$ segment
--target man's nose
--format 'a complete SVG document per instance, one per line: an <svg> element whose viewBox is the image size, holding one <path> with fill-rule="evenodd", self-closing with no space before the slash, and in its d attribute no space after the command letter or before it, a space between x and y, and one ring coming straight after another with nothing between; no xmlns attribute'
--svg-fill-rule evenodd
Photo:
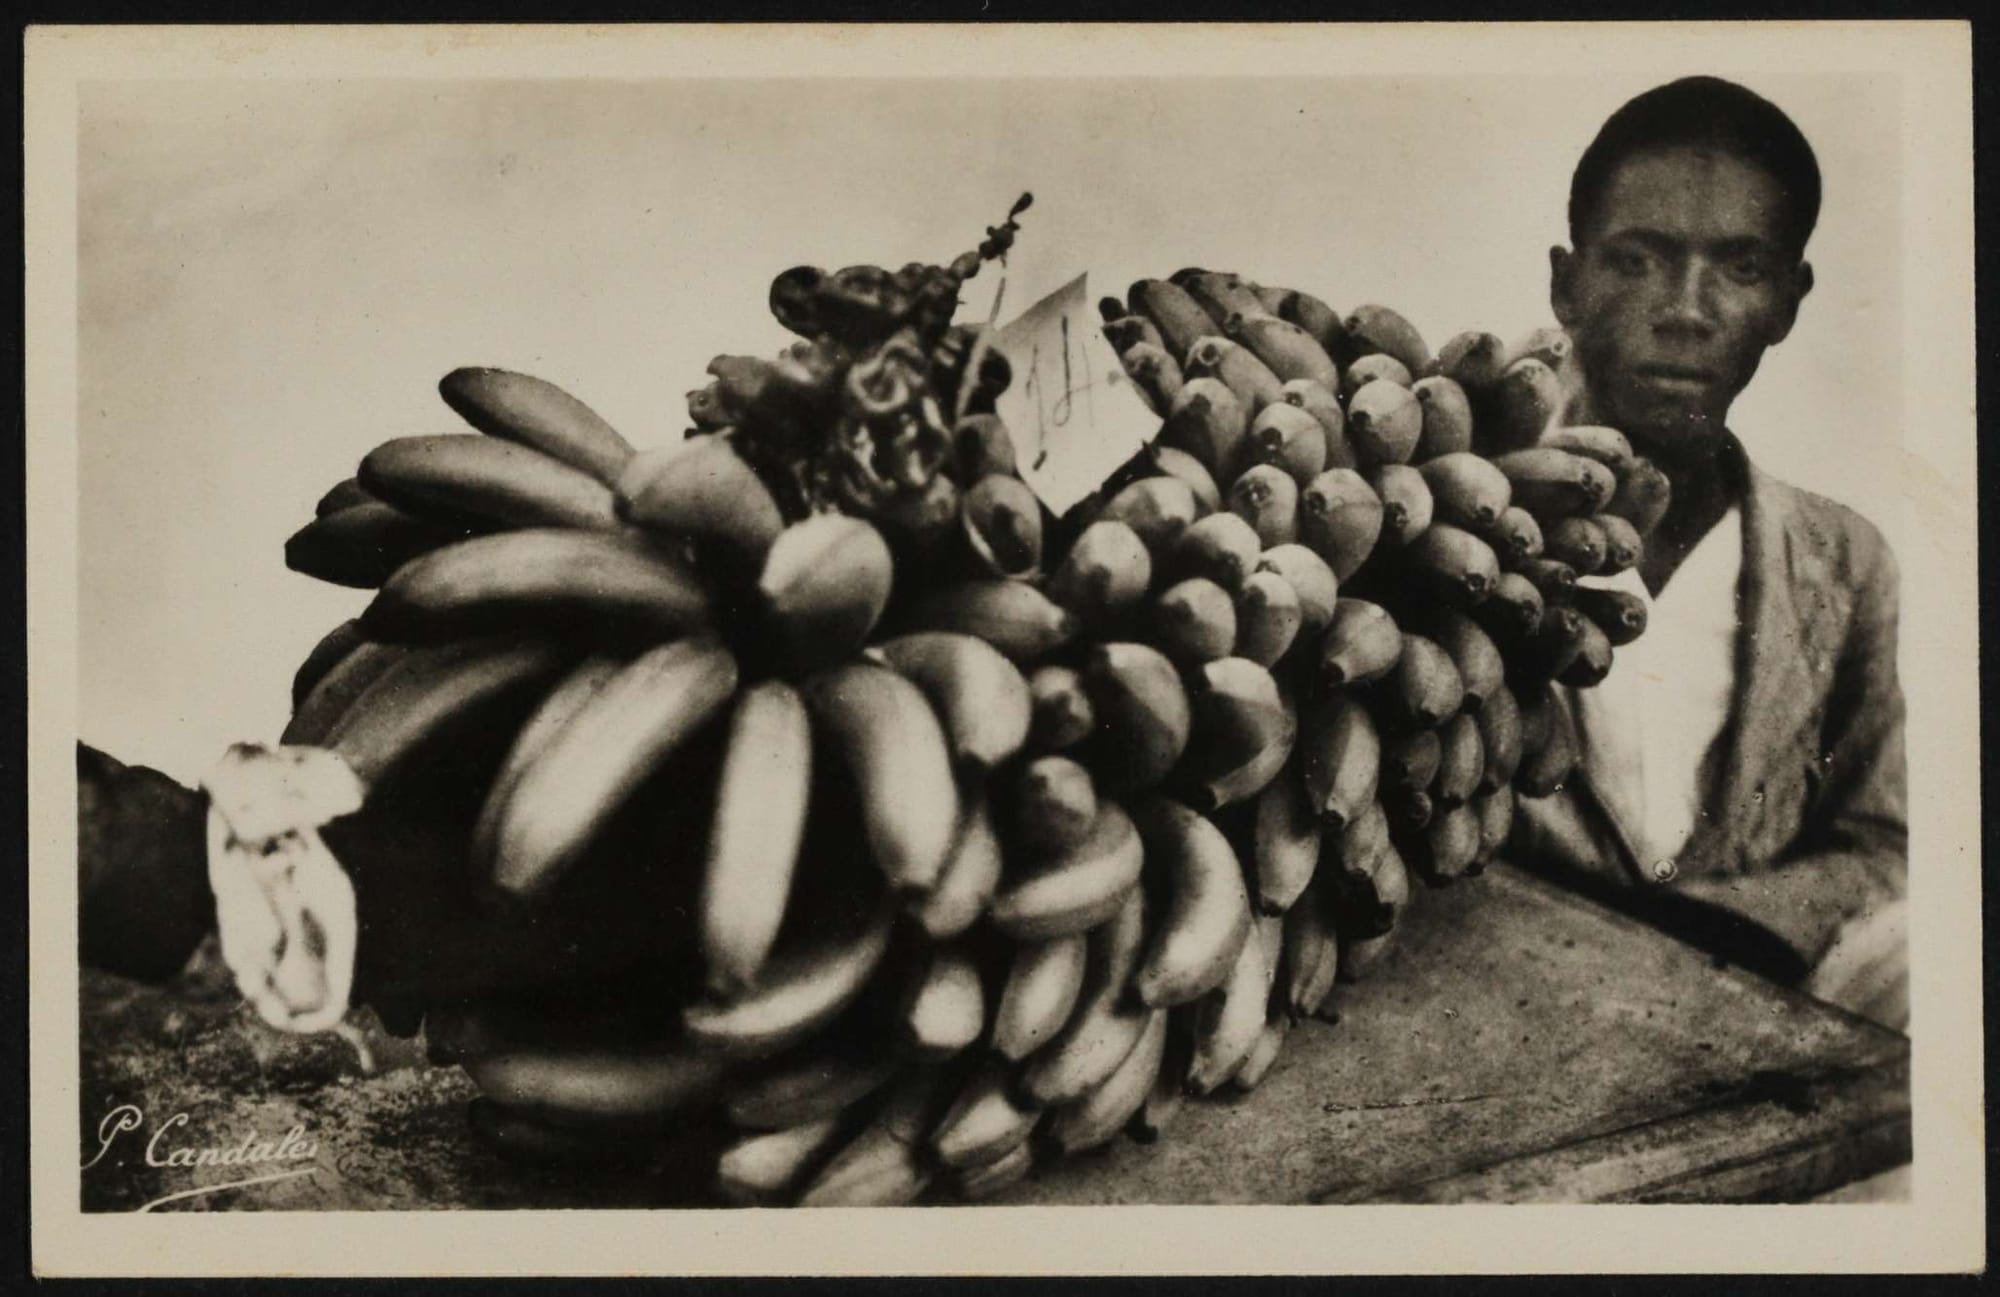
<svg viewBox="0 0 2000 1297"><path fill-rule="evenodd" d="M1681 331L1705 333L1715 326L1712 291L1712 278L1707 267L1700 258L1688 258L1677 270L1665 287L1665 295L1657 319L1659 327Z"/></svg>

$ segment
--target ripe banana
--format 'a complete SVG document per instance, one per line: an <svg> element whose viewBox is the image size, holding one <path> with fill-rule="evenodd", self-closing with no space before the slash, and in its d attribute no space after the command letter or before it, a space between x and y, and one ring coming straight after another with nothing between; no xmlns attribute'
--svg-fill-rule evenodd
<svg viewBox="0 0 2000 1297"><path fill-rule="evenodd" d="M1067 1156L1111 1141L1143 1106L1152 1090L1162 1062L1167 1031L1167 1012L1157 1009L1148 1014L1136 1043L1112 1074L1085 1095L1053 1111L1048 1128L1049 1142Z"/></svg>
<svg viewBox="0 0 2000 1297"><path fill-rule="evenodd" d="M601 481L532 447L481 436L451 434L394 438L379 445L362 459L356 478L369 493L420 514L443 512L447 517L488 519L512 526L616 530L620 525L611 488Z"/></svg>
<svg viewBox="0 0 2000 1297"><path fill-rule="evenodd" d="M1363 812L1375 796L1379 778L1380 735L1362 702L1343 691L1324 697L1303 717L1300 731L1301 769L1309 797L1329 828L1342 828Z"/></svg>
<svg viewBox="0 0 2000 1297"><path fill-rule="evenodd" d="M1307 330L1269 314L1251 314L1238 311L1226 316L1222 323L1224 332L1230 339L1245 347L1282 381L1309 380L1337 390L1340 380L1339 367Z"/></svg>
<svg viewBox="0 0 2000 1297"><path fill-rule="evenodd" d="M727 1102L727 1115L732 1124L744 1130L776 1131L835 1116L855 1105L887 1083L904 1064L887 1053L845 1048L845 1042L834 1050L816 1049L800 1057L788 1057L770 1070L734 1081Z"/></svg>
<svg viewBox="0 0 2000 1297"><path fill-rule="evenodd" d="M1471 532L1443 523L1436 523L1404 550L1408 567L1448 605L1463 608L1475 606L1489 596L1500 575L1498 559L1489 545Z"/></svg>
<svg viewBox="0 0 2000 1297"><path fill-rule="evenodd" d="M1071 1015L1054 1037L1027 1059L1017 1079L1021 1093L1041 1105L1052 1106L1078 1099L1111 1075L1136 1045L1149 1015L1144 1008L1131 1005L1126 994L1146 936L1145 906L1140 890L1132 890L1116 914L1089 934L1084 982Z"/></svg>
<svg viewBox="0 0 2000 1297"><path fill-rule="evenodd" d="M587 473L606 485L614 484L634 453L632 445L589 407L554 384L531 376L500 369L466 367L451 371L440 382L438 390L447 404L478 431L528 447Z"/></svg>
<svg viewBox="0 0 2000 1297"><path fill-rule="evenodd" d="M1461 804L1476 792L1484 771L1484 745L1477 719L1472 715L1460 713L1440 729L1441 753L1439 769L1433 787L1433 798L1441 806L1447 808Z"/></svg>
<svg viewBox="0 0 2000 1297"><path fill-rule="evenodd" d="M1579 585L1570 594L1574 607L1598 626L1605 635L1609 644L1615 647L1629 643L1643 633L1647 625L1648 609L1646 602L1636 594L1625 590Z"/></svg>
<svg viewBox="0 0 2000 1297"><path fill-rule="evenodd" d="M999 578L969 580L937 587L919 597L909 612L907 630L955 631L985 640L1019 666L1028 666L1068 643L1078 633L1077 619L1030 583Z"/></svg>
<svg viewBox="0 0 2000 1297"><path fill-rule="evenodd" d="M1034 1155L1031 1142L1024 1140L1009 1152L989 1164L960 1171L953 1178L953 1183L959 1195L967 1201L979 1201L992 1197L1026 1178L1034 1166Z"/></svg>
<svg viewBox="0 0 2000 1297"><path fill-rule="evenodd" d="M547 1125L640 1131L666 1129L685 1121L689 1112L714 1100L730 1070L728 1060L685 1050L637 1049L633 1050L521 1048L469 1058L461 1065L485 1098L511 1112Z"/></svg>
<svg viewBox="0 0 2000 1297"><path fill-rule="evenodd" d="M929 952L925 964L906 990L899 1019L900 1035L906 1050L922 1062L936 1063L972 1046L985 1029L985 1001L979 970L967 950L958 946L936 946Z"/></svg>
<svg viewBox="0 0 2000 1297"><path fill-rule="evenodd" d="M1491 462L1509 479L1513 502L1535 514L1543 523L1573 514L1601 512L1613 499L1618 483L1611 470L1592 458L1545 446L1502 453Z"/></svg>
<svg viewBox="0 0 2000 1297"><path fill-rule="evenodd" d="M881 615L892 589L894 566L890 550L880 531L863 519L836 513L819 513L783 529L770 544L758 580L759 602L778 642L796 664L837 661L860 647Z"/></svg>
<svg viewBox="0 0 2000 1297"><path fill-rule="evenodd" d="M1383 524L1383 503L1361 475L1353 469L1328 469L1300 493L1297 514L1298 539L1322 557L1341 582L1347 580L1371 554Z"/></svg>
<svg viewBox="0 0 2000 1297"><path fill-rule="evenodd" d="M1431 360L1429 350L1420 334L1406 318L1386 306L1368 304L1356 307L1344 321L1344 330L1350 351L1357 356L1373 353L1385 353L1395 358L1413 374L1427 371Z"/></svg>
<svg viewBox="0 0 2000 1297"><path fill-rule="evenodd" d="M1297 640L1304 616L1298 593L1290 583L1275 570L1259 567L1245 579L1237 595L1237 637L1233 652L1268 668L1277 663Z"/></svg>
<svg viewBox="0 0 2000 1297"><path fill-rule="evenodd" d="M566 651L552 644L514 637L460 641L401 654L375 675L317 741L340 755L364 784L371 789L414 750L484 706L524 690L556 674L566 663Z"/></svg>
<svg viewBox="0 0 2000 1297"><path fill-rule="evenodd" d="M1196 811L1207 812L1255 798L1276 777L1291 755L1297 732L1297 714L1270 671L1248 658L1223 657L1204 663L1198 674L1199 683L1192 698L1193 738L1182 770L1187 779L1186 800Z"/></svg>
<svg viewBox="0 0 2000 1297"><path fill-rule="evenodd" d="M1139 342L1120 350L1120 360L1125 372L1149 409L1156 415L1163 416L1170 412L1185 383L1185 376L1178 362L1160 346Z"/></svg>
<svg viewBox="0 0 2000 1297"><path fill-rule="evenodd" d="M315 504L314 515L319 518L364 504L379 502L362 487L356 479L350 477L339 482L325 492Z"/></svg>
<svg viewBox="0 0 2000 1297"><path fill-rule="evenodd" d="M1447 609L1436 609L1425 618L1425 629L1450 657L1459 677L1465 710L1477 712L1496 691L1503 688L1506 665L1496 643L1478 623L1466 615Z"/></svg>
<svg viewBox="0 0 2000 1297"><path fill-rule="evenodd" d="M550 690L516 735L484 799L480 813L469 836L470 856L475 861L493 860L502 814L521 778L560 731L623 669L624 661L601 653L584 659Z"/></svg>
<svg viewBox="0 0 2000 1297"><path fill-rule="evenodd" d="M1157 595L1151 610L1150 623L1154 642L1175 661L1191 667L1229 654L1237 638L1236 608L1228 591L1214 581L1198 577L1177 582Z"/></svg>
<svg viewBox="0 0 2000 1297"><path fill-rule="evenodd" d="M1199 1004L1195 1024L1195 1048L1186 1084L1194 1094L1211 1094L1233 1075L1254 1046L1265 1022L1275 975L1262 940L1255 934L1243 942L1222 986Z"/></svg>
<svg viewBox="0 0 2000 1297"><path fill-rule="evenodd" d="M1128 314L1104 323L1103 331L1106 338L1121 356L1135 345L1144 344L1165 351L1165 341L1158 329L1148 317L1142 314Z"/></svg>
<svg viewBox="0 0 2000 1297"><path fill-rule="evenodd" d="M1422 461L1416 466L1432 492L1436 520L1477 532L1493 527L1511 504L1511 486L1505 474L1486 459L1466 451L1455 451Z"/></svg>
<svg viewBox="0 0 2000 1297"><path fill-rule="evenodd" d="M943 724L954 758L960 768L976 773L988 772L1013 757L1026 743L1032 719L1032 702L1026 678L1013 663L984 640L960 632L916 632L886 640L873 647L890 666L917 685L930 701Z"/></svg>
<svg viewBox="0 0 2000 1297"><path fill-rule="evenodd" d="M318 517L286 539L284 560L288 569L318 580L350 588L370 589L380 586L405 564L472 534L470 528L416 516L389 504L369 501Z"/></svg>
<svg viewBox="0 0 2000 1297"><path fill-rule="evenodd" d="M1642 537L1649 535L1662 521L1669 509L1672 497L1671 483L1663 471L1650 461L1642 458L1636 460L1622 476L1610 503L1604 506L1602 511L1626 518Z"/></svg>
<svg viewBox="0 0 2000 1297"><path fill-rule="evenodd" d="M1427 882L1434 886L1448 884L1467 874L1479 852L1479 818L1468 804L1462 803L1446 809L1433 816L1421 835L1418 862Z"/></svg>
<svg viewBox="0 0 2000 1297"><path fill-rule="evenodd" d="M991 1048L1002 1058L1017 1063L1035 1052L1061 1029L1073 1012L1085 980L1087 939L1082 932L1043 941L1022 943L1016 948L996 1007L990 1041Z"/></svg>
<svg viewBox="0 0 2000 1297"><path fill-rule="evenodd" d="M1154 475L1136 480L1116 492L1091 521L1119 521L1132 528L1153 555L1161 557L1171 542L1200 516L1200 505L1191 487L1177 477Z"/></svg>
<svg viewBox="0 0 2000 1297"><path fill-rule="evenodd" d="M1239 475L1229 489L1227 500L1230 510L1252 526L1266 550L1289 547L1298 538L1300 487L1289 474L1274 465L1263 464L1250 467Z"/></svg>
<svg viewBox="0 0 2000 1297"><path fill-rule="evenodd" d="M1320 635L1332 621L1338 596L1338 579L1326 561L1308 547L1295 543L1272 544L1268 544L1258 561L1258 569L1282 576L1298 597L1301 616L1299 637L1310 641Z"/></svg>
<svg viewBox="0 0 2000 1297"><path fill-rule="evenodd" d="M1547 428L1559 420L1568 400L1557 372L1537 358L1527 357L1508 365L1490 391L1488 416L1479 422L1476 432L1487 449L1504 452L1533 446Z"/></svg>
<svg viewBox="0 0 2000 1297"><path fill-rule="evenodd" d="M1382 464L1369 471L1365 479L1383 502L1384 518L1381 539L1392 546L1404 546L1431 525L1435 505L1430 490L1422 474L1406 464Z"/></svg>
<svg viewBox="0 0 2000 1297"><path fill-rule="evenodd" d="M1482 747L1482 774L1477 786L1479 792L1489 794L1510 784L1522 758L1521 714L1515 696L1503 683L1494 689L1476 716Z"/></svg>
<svg viewBox="0 0 2000 1297"><path fill-rule="evenodd" d="M1605 632L1591 619L1579 616L1575 653L1557 677L1562 683L1576 688L1589 688L1601 683L1611 669L1613 651Z"/></svg>
<svg viewBox="0 0 2000 1297"><path fill-rule="evenodd" d="M1223 326L1230 315L1239 313L1261 318L1268 313L1250 284L1235 274L1190 268L1176 273L1172 280L1187 291L1202 307L1216 326Z"/></svg>
<svg viewBox="0 0 2000 1297"><path fill-rule="evenodd" d="M1411 459L1416 462L1424 462L1445 454L1467 452L1472 448L1473 414L1465 389L1450 377L1438 374L1416 380L1411 389L1421 410L1421 432Z"/></svg>
<svg viewBox="0 0 2000 1297"><path fill-rule="evenodd" d="M1152 321L1165 341L1170 354L1183 358L1198 339L1213 331L1215 324L1206 311L1185 289L1168 281L1147 279L1135 282L1128 291L1127 302L1133 312L1142 314Z"/></svg>
<svg viewBox="0 0 2000 1297"><path fill-rule="evenodd" d="M1066 853L1076 848L1089 836L1098 818L1099 802L1094 782L1087 768L1066 757L1053 755L1035 758L1020 768L1015 778L1010 840L1033 856Z"/></svg>
<svg viewBox="0 0 2000 1297"><path fill-rule="evenodd" d="M1101 802L1087 836L1070 848L1052 853L1019 877L1006 883L993 900L990 918L995 930L1021 941L1043 941L1091 930L1117 913L1138 885L1144 858L1142 842L1128 814L1115 802Z"/></svg>
<svg viewBox="0 0 2000 1297"><path fill-rule="evenodd" d="M1114 795L1153 786L1173 768L1187 746L1192 720L1189 699L1173 662L1157 649L1137 642L1113 642L1096 645L1086 658L1082 677L1098 727L1082 750L1101 786Z"/></svg>
<svg viewBox="0 0 2000 1297"><path fill-rule="evenodd" d="M1215 478L1199 459L1188 452L1156 441L1148 450L1156 473L1176 478L1186 483L1196 498L1199 515L1204 516L1223 508L1221 493Z"/></svg>
<svg viewBox="0 0 2000 1297"><path fill-rule="evenodd" d="M1028 749L1038 753L1062 751L1080 743L1096 729L1094 709L1085 690L1081 673L1072 667L1053 664L1036 669L1028 678L1033 712Z"/></svg>
<svg viewBox="0 0 2000 1297"><path fill-rule="evenodd" d="M1100 519L1083 529L1048 583L1048 593L1058 605L1087 625L1105 626L1139 603L1152 583L1153 565L1151 554L1137 532L1125 522Z"/></svg>
<svg viewBox="0 0 2000 1297"><path fill-rule="evenodd" d="M534 897L544 892L585 853L607 820L655 769L722 710L735 691L739 674L731 653L712 640L690 638L648 651L624 666L555 735L521 774L498 817L490 868L494 885L513 896Z"/></svg>
<svg viewBox="0 0 2000 1297"><path fill-rule="evenodd" d="M1234 596L1256 564L1263 547L1257 532L1249 522L1231 511L1207 514L1187 527L1168 544L1161 564L1166 581L1175 582L1195 577L1206 578Z"/></svg>
<svg viewBox="0 0 2000 1297"><path fill-rule="evenodd" d="M1515 804L1514 790L1511 786L1503 785L1477 798L1472 804L1479 821L1479 850L1475 862L1479 868L1493 859L1508 840L1512 826Z"/></svg>
<svg viewBox="0 0 2000 1297"><path fill-rule="evenodd" d="M1351 403L1353 396L1363 387L1375 381L1406 389L1413 389L1415 379L1410 370L1395 358L1384 353L1371 353L1354 360L1343 372L1342 394Z"/></svg>
<svg viewBox="0 0 2000 1297"><path fill-rule="evenodd" d="M1241 864L1226 838L1207 818L1172 800L1149 794L1133 802L1130 810L1149 860L1156 862L1168 900L1167 910L1149 944L1133 984L1141 1001L1151 1008L1168 1007L1193 1000L1221 985L1252 928L1251 910Z"/></svg>
<svg viewBox="0 0 2000 1297"><path fill-rule="evenodd" d="M1511 364L1531 356L1552 369L1559 369L1563 361L1573 351L1573 344L1567 333L1559 327L1543 326L1535 329L1518 339L1507 349L1507 363Z"/></svg>
<svg viewBox="0 0 2000 1297"><path fill-rule="evenodd" d="M1407 794L1422 791L1430 786L1441 763L1442 746L1438 732L1432 729L1406 732L1384 739L1381 761L1380 788L1385 792Z"/></svg>
<svg viewBox="0 0 2000 1297"><path fill-rule="evenodd" d="M1304 291L1293 291L1285 300L1281 317L1301 326L1335 359L1346 353L1345 342L1345 327L1340 315L1322 300Z"/></svg>
<svg viewBox="0 0 2000 1297"><path fill-rule="evenodd" d="M1285 979L1280 1003L1294 1018L1301 1018L1317 1013L1333 991L1338 969L1338 939L1315 887L1309 887L1284 914L1283 923L1281 968Z"/></svg>
<svg viewBox="0 0 2000 1297"><path fill-rule="evenodd" d="M894 1086L877 1116L842 1146L811 1180L799 1199L799 1206L894 1206L913 1202L929 1186L931 1175L920 1154L919 1140L936 1104L942 1068L916 1068Z"/></svg>
<svg viewBox="0 0 2000 1297"><path fill-rule="evenodd" d="M756 565L785 526L776 498L749 464L738 454L728 435L711 435L636 453L614 481L616 508L621 519L640 527L673 535L714 540Z"/></svg>
<svg viewBox="0 0 2000 1297"><path fill-rule="evenodd" d="M838 755L855 784L870 852L894 891L922 894L935 887L954 844L961 809L944 729L923 692L895 671L863 661L821 671L804 682L802 691L816 731Z"/></svg>
<svg viewBox="0 0 2000 1297"><path fill-rule="evenodd" d="M1605 560L1600 571L1607 575L1624 571L1636 565L1644 555L1643 540L1629 520L1613 513L1599 513L1589 517L1588 521L1605 535Z"/></svg>
<svg viewBox="0 0 2000 1297"><path fill-rule="evenodd" d="M1425 636L1405 632L1400 657L1386 683L1401 719L1416 729L1431 729L1458 713L1464 701L1463 681L1450 654L1435 641Z"/></svg>
<svg viewBox="0 0 2000 1297"><path fill-rule="evenodd" d="M316 643L295 671L290 688L291 704L295 711L319 682L346 657L367 640L357 619L349 619L337 625Z"/></svg>
<svg viewBox="0 0 2000 1297"><path fill-rule="evenodd" d="M1284 401L1310 414L1321 426L1325 441L1324 468L1341 467L1354 468L1356 463L1352 448L1345 437L1345 413L1336 396L1338 384L1326 385L1309 380L1293 380L1283 385Z"/></svg>
<svg viewBox="0 0 2000 1297"><path fill-rule="evenodd" d="M1556 521L1546 533L1546 556L1571 566L1578 576L1596 574L1604 567L1609 539L1587 516L1569 516Z"/></svg>
<svg viewBox="0 0 2000 1297"><path fill-rule="evenodd" d="M1467 331L1454 336L1439 349L1434 368L1438 374L1450 378L1468 393L1481 393L1498 382L1505 367L1506 349L1501 339L1493 334L1480 331Z"/></svg>
<svg viewBox="0 0 2000 1297"><path fill-rule="evenodd" d="M1042 1112L1038 1105L1020 1105L1010 1092L1011 1069L997 1062L988 1062L976 1070L951 1103L928 1139L939 1164L960 1171L989 1166L1024 1146Z"/></svg>
<svg viewBox="0 0 2000 1297"><path fill-rule="evenodd" d="M1235 470L1250 426L1250 412L1236 393L1216 377L1189 376L1166 411L1158 443L1191 455L1218 481Z"/></svg>
<svg viewBox="0 0 2000 1297"><path fill-rule="evenodd" d="M966 545L982 574L1025 579L1039 576L1043 544L1041 506L1031 489L1016 476L994 473L975 482L963 493L960 506L961 527Z"/></svg>
<svg viewBox="0 0 2000 1297"><path fill-rule="evenodd" d="M1597 460L1618 476L1623 476L1632 466L1636 456L1628 440L1617 430L1602 426L1578 425L1548 428L1538 440L1536 446L1563 450Z"/></svg>
<svg viewBox="0 0 2000 1297"><path fill-rule="evenodd" d="M992 474L1018 474L1017 455L1011 432L997 415L988 413L966 414L953 429L953 454L959 480L972 483Z"/></svg>
<svg viewBox="0 0 2000 1297"><path fill-rule="evenodd" d="M1342 597L1336 600L1331 619L1320 641L1319 678L1327 688L1364 684L1386 677L1395 668L1403 650L1403 637L1392 616L1379 604L1355 598Z"/></svg>
<svg viewBox="0 0 2000 1297"><path fill-rule="evenodd" d="M1225 337L1212 334L1197 340L1185 354L1184 369L1190 378L1209 377L1219 379L1234 393L1252 418L1266 406L1283 401L1282 380L1252 352Z"/></svg>
<svg viewBox="0 0 2000 1297"><path fill-rule="evenodd" d="M1282 1053L1283 1046L1292 1026L1293 1018L1287 1013L1273 1013L1268 1018L1249 1052L1229 1081L1232 1090L1244 1093L1251 1091L1266 1077Z"/></svg>
<svg viewBox="0 0 2000 1297"><path fill-rule="evenodd" d="M1127 1132L1134 1141L1144 1144L1156 1142L1184 1105L1187 1089L1186 1084L1194 1049L1194 1022L1200 1006L1198 1002L1167 1011L1166 1037L1160 1063L1147 1096L1127 1124Z"/></svg>
<svg viewBox="0 0 2000 1297"><path fill-rule="evenodd" d="M1531 513L1511 504L1492 525L1478 530L1492 544L1505 563L1512 564L1542 556L1545 548L1545 538L1539 524Z"/></svg>
<svg viewBox="0 0 2000 1297"><path fill-rule="evenodd" d="M793 686L773 678L744 689L731 716L708 840L698 927L710 991L722 997L735 996L755 984L775 942L786 907L803 839L812 780L812 733L803 701Z"/></svg>
<svg viewBox="0 0 2000 1297"><path fill-rule="evenodd" d="M690 1041L700 1048L735 1058L765 1057L781 1051L819 1030L859 994L886 952L891 925L891 911L880 909L855 931L821 935L812 946L778 953L768 962L756 988L728 1001L711 997L688 1003L681 1016Z"/></svg>
<svg viewBox="0 0 2000 1297"><path fill-rule="evenodd" d="M907 910L933 940L946 940L967 931L987 910L997 890L1004 860L985 781L975 781L963 795L962 817L950 855L934 889L911 900Z"/></svg>
<svg viewBox="0 0 2000 1297"><path fill-rule="evenodd" d="M279 740L284 745L321 745L332 728L372 683L398 661L412 652L408 647L364 640L328 669L298 704Z"/></svg>
<svg viewBox="0 0 2000 1297"><path fill-rule="evenodd" d="M660 549L630 535L551 528L529 528L465 539L407 562L386 582L360 618L371 637L389 639L432 639L536 625L555 632L580 623L638 630L655 637L698 630L709 624L710 598L694 574Z"/></svg>

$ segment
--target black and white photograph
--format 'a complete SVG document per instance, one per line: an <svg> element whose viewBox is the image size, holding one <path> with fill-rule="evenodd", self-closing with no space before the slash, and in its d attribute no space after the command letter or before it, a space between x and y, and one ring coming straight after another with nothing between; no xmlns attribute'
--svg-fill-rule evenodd
<svg viewBox="0 0 2000 1297"><path fill-rule="evenodd" d="M51 1274L1168 1273L1983 1269L1970 28L1959 23L1241 27L30 28L27 44L29 694L36 1265Z"/></svg>

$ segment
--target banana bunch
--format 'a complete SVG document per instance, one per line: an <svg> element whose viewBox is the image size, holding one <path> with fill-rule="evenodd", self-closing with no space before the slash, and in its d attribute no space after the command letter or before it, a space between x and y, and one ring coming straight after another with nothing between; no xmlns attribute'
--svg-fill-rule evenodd
<svg viewBox="0 0 2000 1297"><path fill-rule="evenodd" d="M996 402L1010 375L981 332L951 324L960 284L1009 246L1026 199L952 266L785 271L771 286L771 311L800 340L774 359L717 356L679 443L641 450L554 384L498 369L454 370L439 390L474 432L385 441L323 499L286 551L296 571L375 593L299 667L285 742L334 749L377 797L417 782L441 758L469 765L478 793L465 827L467 901L553 915L567 898L627 884L635 851L687 884L657 915L659 956L612 983L558 975L396 1014L479 1086L471 1127L508 1157L589 1164L668 1156L738 1204L869 1204L996 1194L1046 1159L1162 1134L1186 1096L1256 1087L1300 1019L1334 1016L1335 988L1382 958L1413 888L1477 873L1506 839L1516 798L1556 790L1576 760L1576 738L1555 686L1594 684L1643 623L1644 605L1582 579L1632 565L1665 506L1665 479L1609 429L1560 427L1560 336L1460 335L1434 358L1407 320L1378 306L1342 318L1313 296L1192 269L1104 303L1105 331L1163 422L1157 440L1074 511L1056 518L1022 480Z"/></svg>

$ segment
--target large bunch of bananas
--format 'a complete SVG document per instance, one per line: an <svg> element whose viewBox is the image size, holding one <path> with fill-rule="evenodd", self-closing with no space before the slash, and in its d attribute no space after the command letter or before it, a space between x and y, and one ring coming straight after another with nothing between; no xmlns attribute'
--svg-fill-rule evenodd
<svg viewBox="0 0 2000 1297"><path fill-rule="evenodd" d="M1630 565L1664 505L1664 480L1608 428L1560 428L1549 335L1510 350L1488 334L1461 335L1435 359L1401 316L1369 306L1342 320L1315 297L1194 270L1105 304L1106 331L1163 421L1158 441L1067 518L1051 517L1016 473L1011 437L993 410L1008 373L980 332L951 325L959 284L1009 241L1020 207L951 268L789 270L772 286L772 312L802 340L776 361L719 356L682 443L639 452L574 397L530 376L476 368L447 375L442 395L480 434L393 439L329 494L286 552L296 570L378 593L300 667L286 742L331 747L374 789L392 785L467 711L503 715L506 734L467 835L468 888L495 904L531 908L593 880L671 798L659 867L698 873L684 908L658 914L660 946L696 955L697 975L666 997L561 982L418 1007L434 1058L462 1064L480 1089L473 1124L502 1149L548 1158L626 1156L662 1132L710 1121L734 1131L712 1167L717 1194L737 1202L887 1203L939 1190L980 1198L1027 1174L1036 1158L1161 1133L1184 1095L1257 1085L1291 1029L1382 955L1417 877L1436 886L1480 869L1507 836L1515 795L1547 795L1569 774L1577 744L1552 684L1594 684L1643 620L1643 606L1577 578Z"/></svg>

